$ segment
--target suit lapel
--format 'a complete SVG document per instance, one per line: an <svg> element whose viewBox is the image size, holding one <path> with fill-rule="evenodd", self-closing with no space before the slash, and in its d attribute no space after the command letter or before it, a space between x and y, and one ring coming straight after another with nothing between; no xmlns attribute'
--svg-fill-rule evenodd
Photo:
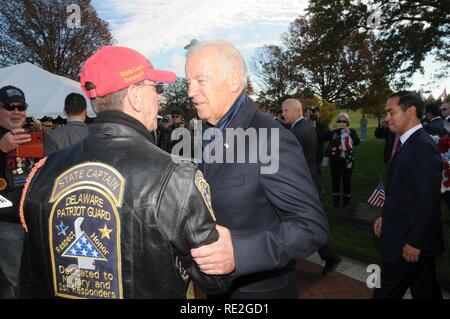
<svg viewBox="0 0 450 319"><path fill-rule="evenodd" d="M244 130L248 127L250 122L257 110L253 105L251 100L248 97L238 112L235 117L228 126L228 128L243 128ZM206 180L209 182L214 179L214 178L223 167L225 167L226 163L203 163L203 172ZM225 162L227 152L234 151L236 157L236 146L233 151L230 147L225 147L226 141L226 132L224 132L223 135L224 140L220 147L222 147L223 153L223 158ZM234 142L237 144L244 137L242 137Z"/></svg>
<svg viewBox="0 0 450 319"><path fill-rule="evenodd" d="M388 174L388 180L391 181L396 170L399 165L402 161L402 159L407 152L410 147L413 147L414 140L422 133L423 127L412 134L396 153L389 167Z"/></svg>

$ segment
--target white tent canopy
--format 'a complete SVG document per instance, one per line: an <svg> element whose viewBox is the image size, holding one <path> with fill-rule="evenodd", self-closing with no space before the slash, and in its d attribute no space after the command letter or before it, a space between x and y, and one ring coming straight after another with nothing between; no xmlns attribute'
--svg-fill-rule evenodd
<svg viewBox="0 0 450 319"><path fill-rule="evenodd" d="M20 88L25 94L26 101L29 106L27 110L27 116L32 116L36 118L40 118L47 116L54 118L58 116L65 117L63 111L64 105L64 101L67 95L71 93L78 93L82 95L86 98L80 87L80 83L70 79L50 73L31 63L26 62L0 69L0 88L4 86L11 85ZM87 100L88 108L88 114L91 118L95 116L89 101Z"/></svg>

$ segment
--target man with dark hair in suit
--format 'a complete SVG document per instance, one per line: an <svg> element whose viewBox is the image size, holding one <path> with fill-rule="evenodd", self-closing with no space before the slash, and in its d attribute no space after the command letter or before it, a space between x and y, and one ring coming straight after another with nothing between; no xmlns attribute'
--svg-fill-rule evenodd
<svg viewBox="0 0 450 319"><path fill-rule="evenodd" d="M436 135L440 137L441 137L447 134L447 132L445 128L443 119L440 116L440 111L439 104L437 103L433 103L428 105L425 107L425 116L428 122L428 124L424 126L425 131L429 134L432 135Z"/></svg>
<svg viewBox="0 0 450 319"><path fill-rule="evenodd" d="M418 94L406 91L399 91L389 97L385 109L387 113L386 120L390 130L394 133L400 133L401 147L390 164L388 175L388 183L382 215L375 221L374 231L377 236L382 238L384 259L382 267L380 288L375 289L373 297L377 299L401 299L409 287L414 299L425 298L442 299L442 294L436 277L435 264L435 257L441 255L444 250L443 236L440 218L440 192L442 168L441 157L435 143L422 126L419 118L423 108L423 102Z"/></svg>
<svg viewBox="0 0 450 319"><path fill-rule="evenodd" d="M220 235L216 243L192 250L192 255L202 271L213 275L230 273L235 279L233 287L221 298L298 298L297 278L294 266L295 260L302 259L312 254L326 242L328 229L327 221L315 186L303 155L301 146L293 135L258 109L246 93L247 81L247 71L243 57L231 43L223 41L200 42L191 48L187 54L185 70L189 88L188 93L194 104L199 118L205 121L215 131L225 135L225 139L237 132L253 133L256 141L243 145L242 149L238 149L239 142L221 143L220 139L204 140L204 154L222 153L227 161L210 161L199 164L211 188L211 200L219 223L229 229L218 228ZM278 169L267 171L267 161L263 162L262 155L253 148L255 144L268 146ZM247 159L252 154L256 154L255 161ZM244 161L235 159L244 154ZM223 242L227 238L232 240Z"/></svg>
<svg viewBox="0 0 450 319"><path fill-rule="evenodd" d="M65 98L64 112L67 117L67 123L64 127L59 127L46 134L44 140L45 154L48 155L59 150L63 149L76 143L85 138L88 134L88 126L85 124L87 112L86 100L81 94L71 93Z"/></svg>
<svg viewBox="0 0 450 319"><path fill-rule="evenodd" d="M303 116L302 105L300 101L296 99L288 99L283 102L282 107L283 116L286 123L290 124L290 129L296 137L302 146L304 155L314 182L317 188L319 195L320 193L320 177L317 160L317 149L318 145L316 132L307 119ZM342 260L340 256L335 253L329 244L326 244L317 251L323 261L325 261L325 265L322 274L324 275L329 272L333 271Z"/></svg>

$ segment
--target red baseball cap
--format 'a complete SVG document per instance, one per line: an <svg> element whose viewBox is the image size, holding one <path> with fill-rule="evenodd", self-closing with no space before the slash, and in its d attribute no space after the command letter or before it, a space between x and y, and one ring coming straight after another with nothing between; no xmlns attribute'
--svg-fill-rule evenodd
<svg viewBox="0 0 450 319"><path fill-rule="evenodd" d="M116 92L146 79L162 83L173 83L176 79L176 74L172 72L168 71L154 69L152 64L140 53L130 48L117 46L103 46L85 62L81 70L80 81L80 85L82 89L86 94L88 98L102 97Z"/></svg>

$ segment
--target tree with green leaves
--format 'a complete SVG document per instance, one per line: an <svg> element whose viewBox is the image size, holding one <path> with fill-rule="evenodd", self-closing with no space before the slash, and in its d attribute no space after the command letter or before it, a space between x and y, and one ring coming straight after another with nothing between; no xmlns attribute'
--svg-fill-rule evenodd
<svg viewBox="0 0 450 319"><path fill-rule="evenodd" d="M165 89L163 95L164 98L162 104L162 108L165 112L169 113L175 109L180 110L183 114L185 118L191 118L195 116L195 110L193 105L188 95L188 89L187 80L181 77L177 77L176 81L170 84L165 84Z"/></svg>
<svg viewBox="0 0 450 319"><path fill-rule="evenodd" d="M334 102L340 107L352 108L355 103L367 86L369 60L372 58L369 49L367 36L356 31L346 33L345 37L336 37L326 34L321 19L315 16L301 16L291 23L288 31L284 36L284 42L293 59L297 72L302 75L299 79L303 88L308 88L324 100Z"/></svg>
<svg viewBox="0 0 450 319"><path fill-rule="evenodd" d="M49 72L78 80L82 63L103 45L110 45L115 42L108 28L108 23L99 18L90 0L36 0L32 1L22 0L14 1L0 0L0 63L5 66L26 62L30 62L41 67Z"/></svg>
<svg viewBox="0 0 450 319"><path fill-rule="evenodd" d="M436 0L425 0L421 1L407 0L394 1L388 0L374 0L370 1L360 0L349 1L337 0L310 0L308 9L308 13L318 18L322 23L324 35L339 38L346 38L350 32L370 33L374 32L376 39L381 49L379 53L384 66L388 71L389 80L394 80L395 75L401 75L398 84L406 84L413 73L423 68L422 62L428 54L432 54L437 61L443 62L447 67L440 76L446 73L450 64L450 1Z"/></svg>
<svg viewBox="0 0 450 319"><path fill-rule="evenodd" d="M257 50L251 61L250 67L257 77L257 82L260 88L258 95L258 99L261 104L265 105L265 108L273 107L280 109L284 100L295 95L298 89L298 75L291 55L285 48L274 45L267 45Z"/></svg>

